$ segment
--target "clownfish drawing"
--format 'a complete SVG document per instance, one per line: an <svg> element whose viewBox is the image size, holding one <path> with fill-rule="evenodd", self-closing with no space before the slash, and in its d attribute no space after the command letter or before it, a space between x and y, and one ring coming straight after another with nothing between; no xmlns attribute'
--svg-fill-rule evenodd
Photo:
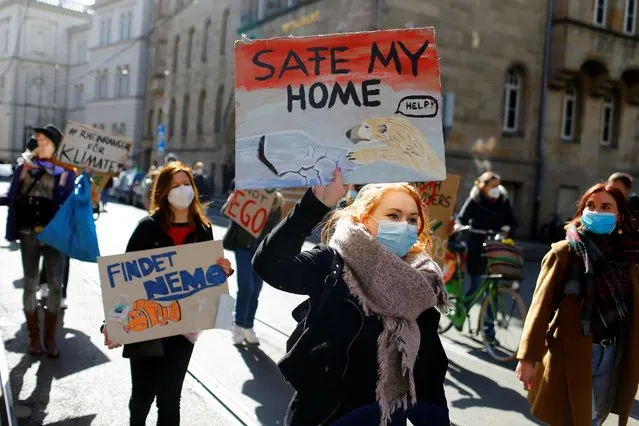
<svg viewBox="0 0 639 426"><path fill-rule="evenodd" d="M131 309L128 314L127 323L123 328L127 333L131 331L139 332L159 325L164 326L170 322L179 322L181 319L181 307L177 301L171 302L168 307L164 306L157 302L150 300L139 299L134 302Z"/></svg>

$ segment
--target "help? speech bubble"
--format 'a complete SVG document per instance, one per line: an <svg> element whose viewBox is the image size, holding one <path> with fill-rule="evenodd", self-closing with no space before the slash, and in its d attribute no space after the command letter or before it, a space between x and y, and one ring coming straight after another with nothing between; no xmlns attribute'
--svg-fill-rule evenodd
<svg viewBox="0 0 639 426"><path fill-rule="evenodd" d="M407 96L401 99L396 110L395 114L400 114L407 117L420 118L432 118L438 115L439 107L438 101L433 97L428 95L410 95L412 96Z"/></svg>

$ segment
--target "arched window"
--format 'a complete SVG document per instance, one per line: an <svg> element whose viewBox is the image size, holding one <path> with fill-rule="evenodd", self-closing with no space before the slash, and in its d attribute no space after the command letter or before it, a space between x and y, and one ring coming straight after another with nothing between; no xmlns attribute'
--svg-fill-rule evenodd
<svg viewBox="0 0 639 426"><path fill-rule="evenodd" d="M195 31L194 27L189 30L188 38L187 51L186 64L186 68L189 69L191 68L192 56L192 52L194 37Z"/></svg>
<svg viewBox="0 0 639 426"><path fill-rule="evenodd" d="M230 12L228 8L226 8L223 14L221 29L220 38L220 55L225 55L226 49L227 32L229 16L230 16Z"/></svg>
<svg viewBox="0 0 639 426"><path fill-rule="evenodd" d="M577 91L574 85L570 84L565 88L562 113L561 136L564 141L573 141L575 135L577 115Z"/></svg>
<svg viewBox="0 0 639 426"><path fill-rule="evenodd" d="M208 62L208 54L211 43L212 32L211 29L211 20L210 18L206 20L204 27L202 40L202 44L201 61L204 63Z"/></svg>
<svg viewBox="0 0 639 426"><path fill-rule="evenodd" d="M173 138L175 134L175 124L176 106L176 102L174 97L171 101L170 106L169 115L168 132L169 138Z"/></svg>
<svg viewBox="0 0 639 426"><path fill-rule="evenodd" d="M181 127L182 131L181 132L182 136L187 136L188 134L188 127L189 121L188 123L189 115L189 109L190 99L188 94L184 96L184 97L182 113L182 120Z"/></svg>
<svg viewBox="0 0 639 426"><path fill-rule="evenodd" d="M634 35L636 31L637 12L637 8L638 0L625 0L624 26L624 33L630 35Z"/></svg>
<svg viewBox="0 0 639 426"><path fill-rule="evenodd" d="M224 104L224 86L220 85L218 89L216 99L215 116L214 129L216 133L220 132L222 129L223 106Z"/></svg>
<svg viewBox="0 0 639 426"><path fill-rule="evenodd" d="M510 69L506 74L504 86L503 111L503 119L502 130L507 133L513 133L519 130L521 109L522 81L522 77L520 72L514 69Z"/></svg>
<svg viewBox="0 0 639 426"><path fill-rule="evenodd" d="M612 146L615 129L614 130L615 114L615 98L614 94L607 94L603 100L601 122L601 146Z"/></svg>
<svg viewBox="0 0 639 426"><path fill-rule="evenodd" d="M205 108L206 100L206 92L207 91L203 90L200 93L198 102L197 123L197 134L202 134L203 132L203 125Z"/></svg>
<svg viewBox="0 0 639 426"><path fill-rule="evenodd" d="M174 41L173 57L172 70L173 74L177 73L178 68L179 56L179 49L180 37L181 36L177 35Z"/></svg>

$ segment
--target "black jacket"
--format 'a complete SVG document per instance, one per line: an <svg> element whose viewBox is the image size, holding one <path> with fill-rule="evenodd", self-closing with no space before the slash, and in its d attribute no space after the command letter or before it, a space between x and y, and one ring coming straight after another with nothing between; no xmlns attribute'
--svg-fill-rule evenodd
<svg viewBox="0 0 639 426"><path fill-rule="evenodd" d="M158 218L151 216L147 216L139 222L136 228L131 236L127 245L126 252L131 252L161 248L174 246L173 240L164 230ZM132 358L152 356L162 356L164 353L164 345L168 340L164 338L124 345L123 352L123 357L128 358ZM196 225L196 230L187 235L184 244L188 244L213 240L212 227L206 226L198 221Z"/></svg>
<svg viewBox="0 0 639 426"><path fill-rule="evenodd" d="M376 403L375 390L378 372L376 341L382 330L381 321L375 316L364 317L362 308L348 290L341 275L332 289L321 312L312 312L324 292L334 257L334 251L326 246L320 245L309 251L300 252L305 239L329 210L309 190L288 215L263 241L252 260L255 272L271 285L283 291L310 296L309 334L311 342L303 342L304 335L279 364L283 374L297 391L287 416L288 424L309 426L329 423L360 407ZM418 401L446 409L447 404L444 392L444 381L448 364L437 330L440 314L434 309L429 309L418 318L421 334L421 344L414 371ZM413 424L428 424L419 421Z"/></svg>
<svg viewBox="0 0 639 426"><path fill-rule="evenodd" d="M504 189L500 187L502 192L499 198L494 202L489 200L475 187L461 209L457 219L462 225L471 225L473 229L498 231L504 226L510 226L512 229L515 225L515 220L510 202ZM470 233L468 239L468 273L477 275L483 274L485 270L484 262L481 256L483 251L483 244L485 240L485 236L477 233Z"/></svg>

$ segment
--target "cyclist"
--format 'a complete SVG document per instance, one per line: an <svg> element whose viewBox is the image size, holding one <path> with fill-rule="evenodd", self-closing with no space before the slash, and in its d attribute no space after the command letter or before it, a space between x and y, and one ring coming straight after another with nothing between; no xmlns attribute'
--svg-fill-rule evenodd
<svg viewBox="0 0 639 426"><path fill-rule="evenodd" d="M501 184L500 176L492 172L485 172L476 180L468 198L465 202L458 216L457 220L460 225L468 225L477 230L487 231L492 230L503 230L508 232L516 225L511 205L505 189ZM470 288L468 294L472 294L480 287L485 269L482 257L483 245L487 235L470 231L468 239L468 247L467 270L470 277ZM486 337L494 342L495 337L494 326L491 321L484 324Z"/></svg>

